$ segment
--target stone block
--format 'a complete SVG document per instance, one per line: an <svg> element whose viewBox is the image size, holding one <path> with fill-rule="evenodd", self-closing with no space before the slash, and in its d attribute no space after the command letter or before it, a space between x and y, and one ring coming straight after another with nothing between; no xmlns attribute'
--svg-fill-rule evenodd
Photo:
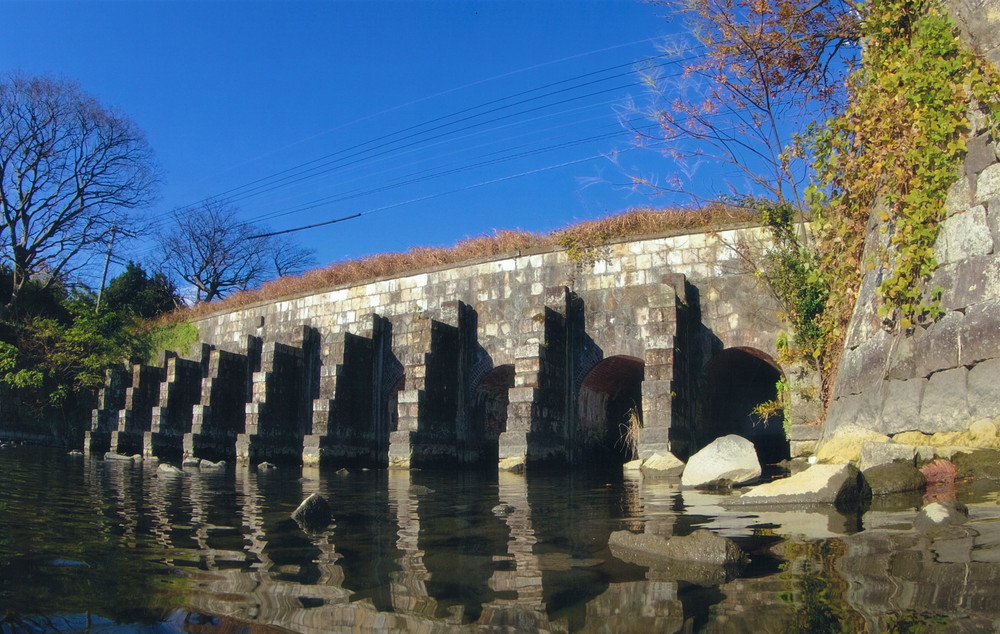
<svg viewBox="0 0 1000 634"><path fill-rule="evenodd" d="M961 310L970 305L989 299L1000 299L1000 259L995 255L970 257L953 264L939 267L932 276L928 287L932 288L936 286L943 288L941 303L946 309Z"/></svg>
<svg viewBox="0 0 1000 634"><path fill-rule="evenodd" d="M864 442L861 448L861 455L857 467L863 472L874 467L895 462L908 462L911 466L915 466L916 450L914 446L890 442Z"/></svg>
<svg viewBox="0 0 1000 634"><path fill-rule="evenodd" d="M945 212L949 216L960 213L972 206L972 186L969 178L960 178L949 188L945 204Z"/></svg>
<svg viewBox="0 0 1000 634"><path fill-rule="evenodd" d="M975 202L981 204L993 199L1000 198L1000 163L995 163L983 169L976 179L975 196Z"/></svg>
<svg viewBox="0 0 1000 634"><path fill-rule="evenodd" d="M997 322L1000 317L1000 300L989 300L969 307L966 311L962 322L957 345L960 365L971 366L983 360L1000 357L1000 329Z"/></svg>
<svg viewBox="0 0 1000 634"><path fill-rule="evenodd" d="M967 258L994 253L994 240L987 221L985 207L980 204L966 211L949 217L941 223L938 237L934 248L935 256L939 263L944 265L954 263Z"/></svg>
<svg viewBox="0 0 1000 634"><path fill-rule="evenodd" d="M970 415L967 399L967 381L968 369L960 367L936 373L931 376L925 387L920 409L920 416L918 426L920 430L929 433L958 430L961 425L966 422Z"/></svg>
<svg viewBox="0 0 1000 634"><path fill-rule="evenodd" d="M789 440L794 441L818 441L822 433L823 427L819 425L812 425L801 424L797 425L792 425L790 429Z"/></svg>
<svg viewBox="0 0 1000 634"><path fill-rule="evenodd" d="M991 418L1000 417L1000 390L997 385L1000 381L1000 358L993 358L980 362L969 371L967 379L967 402L972 415L977 418ZM996 355L1000 357L1000 352Z"/></svg>
<svg viewBox="0 0 1000 634"><path fill-rule="evenodd" d="M919 417L921 403L926 380L921 378L906 380L890 380L886 382L885 397L881 410L881 423L876 431L888 434L893 434L914 429Z"/></svg>
<svg viewBox="0 0 1000 634"><path fill-rule="evenodd" d="M929 376L933 373L959 366L960 333L965 316L959 311L949 311L941 319L929 325L921 337L917 355L916 376Z"/></svg>
<svg viewBox="0 0 1000 634"><path fill-rule="evenodd" d="M841 362L836 389L836 395L858 394L880 383L885 375L885 359L892 344L890 335L881 329L874 333L858 347L845 351Z"/></svg>

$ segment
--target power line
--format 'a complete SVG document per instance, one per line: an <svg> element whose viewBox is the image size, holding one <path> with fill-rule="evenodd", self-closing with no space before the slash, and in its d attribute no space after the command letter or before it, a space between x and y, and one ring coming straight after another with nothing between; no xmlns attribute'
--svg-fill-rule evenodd
<svg viewBox="0 0 1000 634"><path fill-rule="evenodd" d="M661 55L645 58L556 81L469 107L382 135L257 179L187 205L181 208L192 208L209 200L224 200L236 202L248 199L258 192L278 186L284 187L331 171L314 171L348 159L355 158L385 147L483 116L566 92L609 80L643 72L637 69L563 88L504 105L494 107L472 115L468 113L539 91L593 76L665 57ZM631 83L578 96L484 121L387 150L391 151L400 149L524 114L629 87L635 84ZM703 56L695 55L656 64L652 68L680 64ZM454 119L445 123L439 123L449 119ZM380 157L385 152L374 155Z"/></svg>

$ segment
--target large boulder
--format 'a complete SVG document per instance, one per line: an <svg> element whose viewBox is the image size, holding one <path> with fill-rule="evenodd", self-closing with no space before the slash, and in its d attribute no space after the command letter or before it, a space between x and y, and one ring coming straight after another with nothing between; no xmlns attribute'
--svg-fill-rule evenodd
<svg viewBox="0 0 1000 634"><path fill-rule="evenodd" d="M868 501L871 496L871 491L858 469L850 464L834 465L816 464L805 470L786 478L757 486L738 497L726 501L731 505L774 505L831 504L840 509L853 509Z"/></svg>
<svg viewBox="0 0 1000 634"><path fill-rule="evenodd" d="M755 481L760 477L762 470L753 444L745 438L735 435L728 435L717 439L691 457L684 468L680 482L684 486L703 488L719 486L733 486Z"/></svg>
<svg viewBox="0 0 1000 634"><path fill-rule="evenodd" d="M700 529L687 536L675 536L668 538L659 535L646 533L633 533L629 531L615 531L609 537L609 545L641 552L652 556L676 560L689 561L704 564L729 564L746 563L747 554L732 540L718 535L708 530Z"/></svg>
<svg viewBox="0 0 1000 634"><path fill-rule="evenodd" d="M747 565L748 558L745 552L731 539L717 535L711 531L700 529L688 536L666 538L656 534L615 531L609 537L609 548L614 556L625 561L648 567L666 574L667 578L678 579L706 586L715 586L734 578Z"/></svg>
<svg viewBox="0 0 1000 634"><path fill-rule="evenodd" d="M176 476L183 475L183 473L180 469L173 465L166 463L162 463L158 465L157 470L158 474L170 476Z"/></svg>
<svg viewBox="0 0 1000 634"><path fill-rule="evenodd" d="M312 493L296 508L291 515L292 519L296 521L302 528L308 532L318 532L322 530L329 524L332 519L332 510L326 499L317 493Z"/></svg>
<svg viewBox="0 0 1000 634"><path fill-rule="evenodd" d="M913 465L912 461L899 461L872 467L863 471L863 475L873 495L884 495L903 492L922 490L926 485L926 480L923 474Z"/></svg>

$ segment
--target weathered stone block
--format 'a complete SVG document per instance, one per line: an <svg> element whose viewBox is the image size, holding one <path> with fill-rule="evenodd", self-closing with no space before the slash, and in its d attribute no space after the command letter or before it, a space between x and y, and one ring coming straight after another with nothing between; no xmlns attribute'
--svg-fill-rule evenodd
<svg viewBox="0 0 1000 634"><path fill-rule="evenodd" d="M1000 163L995 163L983 169L976 180L975 198L975 202L981 204L993 199L1000 198Z"/></svg>
<svg viewBox="0 0 1000 634"><path fill-rule="evenodd" d="M867 442L862 444L861 454L857 467L863 472L870 468L895 462L907 462L915 467L916 450L915 446L891 442Z"/></svg>
<svg viewBox="0 0 1000 634"><path fill-rule="evenodd" d="M881 423L876 430L882 433L891 434L914 429L919 417L921 403L926 380L921 378L906 380L891 380L886 382L885 397L881 410Z"/></svg>
<svg viewBox="0 0 1000 634"><path fill-rule="evenodd" d="M1000 319L1000 300L989 300L971 306L967 309L962 323L957 344L960 365L971 366L982 360L1000 357L1000 328L998 328L998 319Z"/></svg>
<svg viewBox="0 0 1000 634"><path fill-rule="evenodd" d="M885 365L884 360L892 343L889 334L881 329L872 333L869 338L856 348L845 351L841 363L836 386L836 392L838 396L861 393L872 386L880 384L885 375Z"/></svg>
<svg viewBox="0 0 1000 634"><path fill-rule="evenodd" d="M973 416L977 418L987 418L1000 417L1000 366L1000 358L992 358L979 363L969 371L967 378L967 402Z"/></svg>
<svg viewBox="0 0 1000 634"><path fill-rule="evenodd" d="M967 370L963 367L935 373L931 376L925 387L920 410L919 427L921 431L932 433L957 430L968 418L970 414L967 399Z"/></svg>
<svg viewBox="0 0 1000 634"><path fill-rule="evenodd" d="M916 376L929 376L933 373L957 367L960 363L960 340L962 326L965 316L957 311L950 311L937 321L927 327L920 340L917 356Z"/></svg>
<svg viewBox="0 0 1000 634"><path fill-rule="evenodd" d="M960 261L965 258L991 254L994 249L994 241L987 220L985 207L978 205L963 213L959 213L949 217L940 224L940 230L934 249L936 258L940 264L948 264Z"/></svg>
<svg viewBox="0 0 1000 634"><path fill-rule="evenodd" d="M857 468L850 464L834 465L816 464L803 471L786 478L757 486L727 503L734 505L813 504L832 504L838 508L854 508L870 497L870 491Z"/></svg>

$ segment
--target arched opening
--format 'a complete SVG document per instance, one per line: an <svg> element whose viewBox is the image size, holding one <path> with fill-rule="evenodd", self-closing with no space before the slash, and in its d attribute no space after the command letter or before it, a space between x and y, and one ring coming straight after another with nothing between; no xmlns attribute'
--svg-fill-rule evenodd
<svg viewBox="0 0 1000 634"><path fill-rule="evenodd" d="M763 419L753 411L758 405L777 399L777 384L783 377L781 370L767 354L752 348L730 348L718 353L706 364L703 374L704 385L701 422L698 432L698 449L727 434L736 434L753 441L761 462L774 463L789 457L789 444L783 428L783 415L780 411L774 415Z"/></svg>
<svg viewBox="0 0 1000 634"><path fill-rule="evenodd" d="M493 460L498 457L499 435L506 430L509 399L508 390L514 386L515 369L513 365L501 365L485 373L474 387L472 407L470 409L471 422L470 429L480 444L480 454L485 461Z"/></svg>
<svg viewBox="0 0 1000 634"><path fill-rule="evenodd" d="M592 368L582 382L577 398L577 422L574 452L588 462L621 464L634 458L638 440L638 432L642 419L642 398L641 387L644 375L644 362L634 357L616 356L604 359Z"/></svg>
<svg viewBox="0 0 1000 634"><path fill-rule="evenodd" d="M473 415L473 429L480 429L487 442L497 443L501 433L507 430L507 406L511 401L507 391L514 386L514 365L501 365L484 374L477 384L473 395L475 402L472 407Z"/></svg>

